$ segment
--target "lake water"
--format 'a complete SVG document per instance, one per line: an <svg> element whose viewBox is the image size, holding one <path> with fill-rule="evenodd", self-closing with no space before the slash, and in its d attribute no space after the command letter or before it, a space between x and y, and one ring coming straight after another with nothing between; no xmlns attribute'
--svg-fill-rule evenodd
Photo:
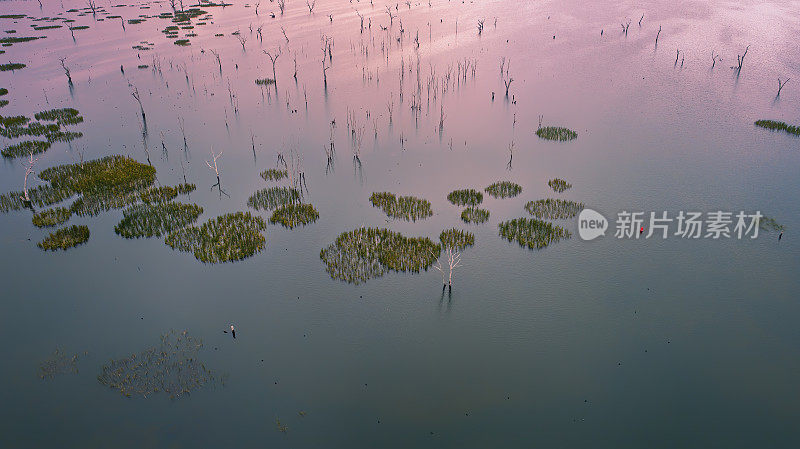
<svg viewBox="0 0 800 449"><path fill-rule="evenodd" d="M0 20L0 36L48 36L3 48L0 63L26 63L24 70L0 72L0 87L8 88L3 116L74 106L85 119L80 140L56 144L37 161L36 169L119 153L153 163L160 185L197 184L189 199L205 208L200 220L247 209L248 196L267 185L258 173L276 166L277 154L298 154L319 221L293 230L269 224L264 251L241 262L210 265L165 245L162 238L124 240L113 232L122 210L68 221L91 229L89 242L67 251L45 252L35 246L50 232L33 227L29 210L0 214L0 268L2 272L0 395L0 446L12 448L79 447L442 447L787 448L800 446L800 326L800 245L794 231L800 228L800 139L752 125L761 118L800 123L800 2L431 1L406 4L319 0L311 13L301 0L288 0L282 15L276 3L232 0L229 7L202 7L214 18L178 34L197 33L182 47L161 32L173 22L153 16L172 10L168 1L116 6L104 1L94 16L81 1L4 1L0 14L27 14L26 18ZM464 250L451 293L442 294L440 272L390 273L357 286L331 279L318 254L342 233L362 226L379 227L436 240L441 231L454 226L475 233L475 246ZM103 365L153 346L171 328L203 339L202 362L227 382L172 400L163 395L127 398L97 381ZM784 238L762 231L757 239L614 239L614 220L619 211L761 211L786 227ZM578 237L576 220L559 220L574 236L536 252L499 237L498 223L527 215L526 202L549 197L580 201L613 221L606 236L587 242ZM457 188L481 189L500 179L519 183L524 191L513 199L484 198L491 219L482 225L465 224L446 194ZM368 202L371 193L386 191L429 199L435 215L416 222L392 220ZM37 370L56 348L78 356L77 371L42 380ZM5 159L0 167L0 193L21 189L27 161ZM553 143L535 136L541 115L543 126L566 126L578 132L577 140ZM31 31L38 17L75 19L74 37L66 27ZM273 77L268 52L278 52L276 86L258 87L253 80ZM148 136L143 143L141 117L129 85L138 88L147 117ZM221 194L207 165L213 147L220 156ZM443 78L451 71L448 91L428 96L427 80ZM359 149L347 133L349 111L364 134ZM325 160L333 119L336 154L332 169ZM559 176L574 186L558 195L546 183ZM334 42L323 83L323 35ZM70 87L58 59L66 58L74 85ZM741 73L730 68L750 45ZM777 79L793 78L777 99ZM455 81L465 61L477 68ZM131 48L145 41L154 44L147 52ZM507 99L503 79L513 78ZM237 339L223 332L234 323ZM722 58L712 70L712 50Z"/></svg>

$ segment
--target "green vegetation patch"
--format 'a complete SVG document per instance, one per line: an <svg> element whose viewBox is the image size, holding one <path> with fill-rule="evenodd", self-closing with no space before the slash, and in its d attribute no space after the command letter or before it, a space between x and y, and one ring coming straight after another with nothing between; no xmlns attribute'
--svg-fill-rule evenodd
<svg viewBox="0 0 800 449"><path fill-rule="evenodd" d="M519 218L507 221L499 224L499 235L510 242L516 241L520 246L538 250L546 247L563 239L567 239L571 237L571 233L563 227L553 224L549 222L536 219Z"/></svg>
<svg viewBox="0 0 800 449"><path fill-rule="evenodd" d="M75 125L83 122L84 120L79 111L73 108L61 108L59 109L53 109L36 113L34 117L36 120L49 121L55 121L62 125Z"/></svg>
<svg viewBox="0 0 800 449"><path fill-rule="evenodd" d="M473 189L454 190L448 194L447 198L450 203L460 206L476 206L482 203L483 199L483 194Z"/></svg>
<svg viewBox="0 0 800 449"><path fill-rule="evenodd" d="M146 164L140 163L128 157L119 155L114 155L91 161L57 166L43 170L39 175L41 179L48 181L55 187L62 187L70 189L77 193L88 194L127 193L139 190L150 186L155 180L155 168Z"/></svg>
<svg viewBox="0 0 800 449"><path fill-rule="evenodd" d="M67 228L60 229L52 233L42 241L36 244L38 247L44 250L54 251L59 249L66 250L84 243L89 239L90 233L88 227L83 225L74 225Z"/></svg>
<svg viewBox="0 0 800 449"><path fill-rule="evenodd" d="M237 261L250 257L264 249L265 239L261 233L266 227L265 221L260 217L254 217L249 213L238 212L217 217L206 222L199 227L193 226L181 229L171 233L165 238L165 243L174 249L186 252L190 252L199 260L205 263L213 263Z"/></svg>
<svg viewBox="0 0 800 449"><path fill-rule="evenodd" d="M189 184L183 183L173 187L169 186L153 187L143 191L140 195L142 202L147 203L158 203L170 201L174 199L180 194L189 194L197 188L194 184Z"/></svg>
<svg viewBox="0 0 800 449"><path fill-rule="evenodd" d="M439 239L444 248L451 248L461 250L474 245L475 237L472 233L453 228L441 232Z"/></svg>
<svg viewBox="0 0 800 449"><path fill-rule="evenodd" d="M260 175L265 181L280 181L288 176L287 170L281 170L272 168L261 172Z"/></svg>
<svg viewBox="0 0 800 449"><path fill-rule="evenodd" d="M381 192L371 194L370 201L374 207L380 207L389 217L411 221L415 221L419 219L424 219L433 215L431 205L429 201L411 196L404 196L398 197L389 192Z"/></svg>
<svg viewBox="0 0 800 449"><path fill-rule="evenodd" d="M788 133L796 136L800 136L800 127L789 125L784 122L769 120L759 120L755 122L756 127L757 126L768 129L772 131L784 131Z"/></svg>
<svg viewBox="0 0 800 449"><path fill-rule="evenodd" d="M26 65L22 63L8 63L4 64L0 64L0 71L11 71L20 70L26 67Z"/></svg>
<svg viewBox="0 0 800 449"><path fill-rule="evenodd" d="M548 185L554 192L561 193L571 188L573 186L565 180L559 178L555 178L548 181Z"/></svg>
<svg viewBox="0 0 800 449"><path fill-rule="evenodd" d="M42 38L43 37L3 37L5 38L0 38L0 44L11 44L28 42Z"/></svg>
<svg viewBox="0 0 800 449"><path fill-rule="evenodd" d="M19 19L24 18L27 16L24 14L2 14L4 15L0 15L0 19Z"/></svg>
<svg viewBox="0 0 800 449"><path fill-rule="evenodd" d="M479 224L488 221L490 214L488 210L475 207L471 207L465 209L461 214L461 219L466 223L470 223Z"/></svg>
<svg viewBox="0 0 800 449"><path fill-rule="evenodd" d="M257 210L273 210L279 207L291 204L299 203L301 199L301 195L297 189L285 187L273 187L259 190L248 199L247 205Z"/></svg>
<svg viewBox="0 0 800 449"><path fill-rule="evenodd" d="M171 399L178 399L204 387L214 386L218 383L224 384L224 378L215 376L198 357L203 345L202 341L189 335L186 331L179 333L172 331L162 336L159 344L124 358L112 360L102 367L102 372L96 377L101 384L119 391L124 396L129 398L135 396L146 398L151 395L162 394L166 395Z"/></svg>
<svg viewBox="0 0 800 449"><path fill-rule="evenodd" d="M555 199L540 199L542 200L530 201L525 205L525 209L532 215L538 218L553 219L567 219L575 217L584 207L585 204L569 200Z"/></svg>
<svg viewBox="0 0 800 449"><path fill-rule="evenodd" d="M504 198L502 199L518 196L522 191L522 187L515 183L508 181L502 181L500 182L496 182L487 187L485 190L488 194L495 198Z"/></svg>
<svg viewBox="0 0 800 449"><path fill-rule="evenodd" d="M32 218L32 223L36 226L41 228L44 227L53 227L67 222L72 215L72 210L62 207L58 207L56 208L48 209L34 214Z"/></svg>
<svg viewBox="0 0 800 449"><path fill-rule="evenodd" d="M175 45L182 46L187 46L191 45L189 39L178 39L173 42Z"/></svg>
<svg viewBox="0 0 800 449"><path fill-rule="evenodd" d="M47 141L24 141L4 148L1 153L3 157L10 158L27 157L31 154L37 155L46 151L51 147L51 143Z"/></svg>
<svg viewBox="0 0 800 449"><path fill-rule="evenodd" d="M56 349L49 357L40 364L39 369L39 376L41 379L50 380L60 375L70 373L75 374L78 372L77 368L78 354L70 355L66 354L59 349Z"/></svg>
<svg viewBox="0 0 800 449"><path fill-rule="evenodd" d="M65 200L75 195L72 190L64 188L55 188L49 185L43 185L27 190L32 204L38 207L47 207ZM24 193L21 191L15 191L0 195L0 212L7 212L13 210L20 210L28 206L23 202Z"/></svg>
<svg viewBox="0 0 800 449"><path fill-rule="evenodd" d="M759 228L765 231L771 231L780 232L786 229L785 227L774 219L770 217L764 216L759 221Z"/></svg>
<svg viewBox="0 0 800 449"><path fill-rule="evenodd" d="M134 238L160 236L175 231L195 222L204 210L196 204L188 204L168 202L149 204L137 204L123 211L123 218L114 228L116 233L125 238Z"/></svg>
<svg viewBox="0 0 800 449"><path fill-rule="evenodd" d="M442 247L427 238L408 238L399 233L387 229L369 228L360 228L355 230L343 233L338 237L335 242L320 252L320 258L326 266L326 271L331 277L348 283L359 284L381 276L388 271L405 272L417 272L428 269L438 258Z"/></svg>
<svg viewBox="0 0 800 449"><path fill-rule="evenodd" d="M8 94L8 92L9 92L7 88L0 88L0 96L4 96Z"/></svg>
<svg viewBox="0 0 800 449"><path fill-rule="evenodd" d="M558 141L569 141L577 138L577 133L574 131L567 128L561 127L554 127L551 126L547 127L541 127L536 131L536 135L543 139L547 140Z"/></svg>
<svg viewBox="0 0 800 449"><path fill-rule="evenodd" d="M304 225L315 222L319 218L319 214L311 204L290 204L278 208L275 210L270 218L270 223L279 223L285 227L292 229L297 226Z"/></svg>
<svg viewBox="0 0 800 449"><path fill-rule="evenodd" d="M255 82L256 85L264 86L269 85L275 84L275 79L265 78L263 79L256 79Z"/></svg>

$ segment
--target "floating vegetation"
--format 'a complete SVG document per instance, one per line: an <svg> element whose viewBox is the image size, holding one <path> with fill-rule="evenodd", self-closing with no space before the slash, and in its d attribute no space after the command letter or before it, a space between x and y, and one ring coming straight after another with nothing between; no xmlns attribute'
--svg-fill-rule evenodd
<svg viewBox="0 0 800 449"><path fill-rule="evenodd" d="M39 175L42 180L49 181L55 187L61 187L70 189L76 193L89 194L112 193L126 193L142 189L151 185L155 179L155 168L138 162L125 156L115 155L91 161L57 166L43 170Z"/></svg>
<svg viewBox="0 0 800 449"><path fill-rule="evenodd" d="M561 127L541 127L536 131L536 135L543 139L547 140L560 141L568 141L577 138L577 133L574 131L567 128Z"/></svg>
<svg viewBox="0 0 800 449"><path fill-rule="evenodd" d="M148 203L154 203L167 202L172 200L180 194L186 194L190 193L196 189L196 185L183 183L173 187L169 186L157 187L152 187L140 193L141 202Z"/></svg>
<svg viewBox="0 0 800 449"><path fill-rule="evenodd" d="M93 217L112 209L120 209L138 202L139 196L135 191L130 192L104 191L85 194L73 202L69 209L76 215L82 217L89 216Z"/></svg>
<svg viewBox="0 0 800 449"><path fill-rule="evenodd" d="M430 202L426 200L410 196L405 196L397 197L393 194L389 192L381 192L371 194L370 201L374 207L380 207L389 217L411 221L427 218L433 215Z"/></svg>
<svg viewBox="0 0 800 449"><path fill-rule="evenodd" d="M0 96L4 96L8 94L8 92L9 92L7 88L0 88Z"/></svg>
<svg viewBox="0 0 800 449"><path fill-rule="evenodd" d="M196 204L188 204L168 202L149 204L137 204L123 211L123 219L113 228L117 234L125 238L134 238L160 236L175 231L195 222L204 210Z"/></svg>
<svg viewBox="0 0 800 449"><path fill-rule="evenodd" d="M273 213L270 219L270 223L279 223L282 225L291 229L299 225L304 225L315 222L319 218L319 214L311 204L289 204L276 209Z"/></svg>
<svg viewBox="0 0 800 449"><path fill-rule="evenodd" d="M49 141L24 141L4 148L1 153L3 157L10 158L27 157L32 154L34 155L45 152L50 148L51 144Z"/></svg>
<svg viewBox="0 0 800 449"><path fill-rule="evenodd" d="M88 29L91 27L84 25L80 25L82 26L78 26L70 27L70 30L83 30Z"/></svg>
<svg viewBox="0 0 800 449"><path fill-rule="evenodd" d="M54 131L56 132L51 132L46 135L48 141L52 143L57 141L62 142L68 142L84 136L81 132L63 131Z"/></svg>
<svg viewBox="0 0 800 449"><path fill-rule="evenodd" d="M755 122L756 127L757 126L768 129L772 131L776 131L781 130L793 135L800 136L800 127L789 125L784 122L769 120L759 120Z"/></svg>
<svg viewBox="0 0 800 449"><path fill-rule="evenodd" d="M162 336L160 344L146 349L138 354L134 354L125 358L113 360L102 367L102 372L97 378L100 383L116 390L126 397L139 396L145 398L152 394L162 393L168 395L170 399L177 399L205 386L212 386L219 382L224 383L224 379L216 377L198 358L199 351L203 346L202 340L189 336L185 330L179 334L172 331Z"/></svg>
<svg viewBox="0 0 800 449"><path fill-rule="evenodd" d="M763 216L759 221L759 228L765 231L771 231L780 232L785 230L784 226L771 217Z"/></svg>
<svg viewBox="0 0 800 449"><path fill-rule="evenodd" d="M37 31L45 30L62 28L62 25L46 25L44 26L33 26L33 29Z"/></svg>
<svg viewBox="0 0 800 449"><path fill-rule="evenodd" d="M559 178L555 178L548 181L548 186L556 192L561 193L567 190L573 186L564 180Z"/></svg>
<svg viewBox="0 0 800 449"><path fill-rule="evenodd" d="M285 187L273 187L259 190L248 199L247 205L257 210L273 210L284 205L299 203L301 198L299 191L297 189Z"/></svg>
<svg viewBox="0 0 800 449"><path fill-rule="evenodd" d="M444 248L451 248L461 250L474 245L475 237L472 233L454 228L443 231L439 238L441 243Z"/></svg>
<svg viewBox="0 0 800 449"><path fill-rule="evenodd" d="M182 46L187 46L191 45L189 39L178 39L173 42L175 45Z"/></svg>
<svg viewBox="0 0 800 449"><path fill-rule="evenodd" d="M55 188L49 185L46 185L27 190L32 204L38 207L46 207L60 202L73 196L74 192L72 190L64 188ZM25 192L17 191L0 195L0 212L7 212L11 210L19 210L28 207L22 199Z"/></svg>
<svg viewBox="0 0 800 449"><path fill-rule="evenodd" d="M461 212L461 219L466 223L472 223L479 224L488 221L490 214L488 210L475 207L470 207Z"/></svg>
<svg viewBox="0 0 800 449"><path fill-rule="evenodd" d="M584 207L585 204L569 200L555 199L541 199L543 200L530 201L525 205L525 209L532 215L538 218L555 219L567 219L575 217Z"/></svg>
<svg viewBox="0 0 800 449"><path fill-rule="evenodd" d="M483 202L483 194L473 189L454 190L448 194L447 198L450 203L460 206L476 206Z"/></svg>
<svg viewBox="0 0 800 449"><path fill-rule="evenodd" d="M64 250L71 248L84 243L89 239L90 233L88 227L81 225L82 226L72 225L74 226L60 229L52 233L41 242L37 243L38 247L44 250L54 251L59 249Z"/></svg>
<svg viewBox="0 0 800 449"><path fill-rule="evenodd" d="M255 84L262 86L270 85L275 84L275 79L265 78L263 79L257 79L255 80Z"/></svg>
<svg viewBox="0 0 800 449"><path fill-rule="evenodd" d="M4 38L0 38L0 44L11 44L28 42L42 38L43 37L2 37Z"/></svg>
<svg viewBox="0 0 800 449"><path fill-rule="evenodd" d="M83 117L79 115L79 111L73 108L62 108L60 109L53 109L36 113L34 117L38 120L49 121L55 121L62 125L75 125L83 122L84 121Z"/></svg>
<svg viewBox="0 0 800 449"><path fill-rule="evenodd" d="M56 349L50 357L42 362L39 367L39 377L42 379L49 380L54 378L59 375L70 373L74 374L78 374L77 366L78 358L78 354L70 355L63 353L60 349Z"/></svg>
<svg viewBox="0 0 800 449"><path fill-rule="evenodd" d="M287 170L282 170L271 168L261 172L260 175L265 181L278 181L287 178L288 174Z"/></svg>
<svg viewBox="0 0 800 449"><path fill-rule="evenodd" d="M41 228L44 227L53 227L64 223L69 220L72 214L72 210L58 206L57 208L48 209L34 214L32 218L32 223L36 226Z"/></svg>
<svg viewBox="0 0 800 449"><path fill-rule="evenodd" d="M519 218L503 222L499 224L499 235L510 242L515 240L520 246L532 249L541 249L551 244L571 237L571 233L563 227L553 224L549 222L536 219Z"/></svg>
<svg viewBox="0 0 800 449"><path fill-rule="evenodd" d="M504 198L502 199L518 196L522 191L522 187L515 183L508 181L502 181L500 182L496 182L487 187L485 190L488 194L495 198Z"/></svg>
<svg viewBox="0 0 800 449"><path fill-rule="evenodd" d="M22 14L2 14L4 15L0 15L0 19L21 19L26 17L26 15Z"/></svg>
<svg viewBox="0 0 800 449"><path fill-rule="evenodd" d="M186 252L191 252L198 260L207 263L227 262L241 260L252 256L263 249L266 240L261 233L267 226L262 217L254 217L249 213L238 212L217 217L206 222L199 227L193 226L178 230L168 235L164 242L172 248Z"/></svg>
<svg viewBox="0 0 800 449"><path fill-rule="evenodd" d="M350 283L357 284L382 276L386 271L408 272L418 272L422 269L427 270L438 258L442 247L427 238L409 238L387 229L369 228L360 228L349 232L342 233L334 243L320 252L320 258L326 266L326 271L332 278Z"/></svg>
<svg viewBox="0 0 800 449"><path fill-rule="evenodd" d="M26 65L22 63L8 63L4 64L0 64L0 71L9 71L20 70L26 67Z"/></svg>

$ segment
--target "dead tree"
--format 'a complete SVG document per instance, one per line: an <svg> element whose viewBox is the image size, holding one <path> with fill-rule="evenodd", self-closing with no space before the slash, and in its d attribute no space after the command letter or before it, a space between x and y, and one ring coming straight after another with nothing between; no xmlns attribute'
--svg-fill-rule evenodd
<svg viewBox="0 0 800 449"><path fill-rule="evenodd" d="M631 21L630 19L626 22L628 23L621 24L622 30L626 37L627 37L628 33L628 29L630 25Z"/></svg>
<svg viewBox="0 0 800 449"><path fill-rule="evenodd" d="M238 31L236 35L235 33L235 36L242 46L243 52L246 51L245 48L245 44L247 39L246 36L241 35Z"/></svg>
<svg viewBox="0 0 800 449"><path fill-rule="evenodd" d="M306 0L306 3L309 10L309 13L312 14L314 9L316 0L312 0L310 3L308 0Z"/></svg>
<svg viewBox="0 0 800 449"><path fill-rule="evenodd" d="M459 248L451 245L447 245L443 250L447 260L447 268L444 268L440 258L434 266L442 275L443 289L443 292L446 286L450 290L452 290L453 271L457 268L461 266L461 254Z"/></svg>
<svg viewBox="0 0 800 449"><path fill-rule="evenodd" d="M662 28L663 27L659 26L659 31L658 29L657 35L655 39L655 47L657 47L657 45L660 34Z"/></svg>
<svg viewBox="0 0 800 449"><path fill-rule="evenodd" d="M778 92L776 97L779 97L782 89L790 79L791 78L787 78L785 81L781 82L780 78L778 78Z"/></svg>
<svg viewBox="0 0 800 449"><path fill-rule="evenodd" d="M278 51L274 56L270 53L265 50L261 50L270 58L272 65L273 77L274 83L277 87L276 68L276 63L278 59L281 54L280 47Z"/></svg>
<svg viewBox="0 0 800 449"><path fill-rule="evenodd" d="M130 86L132 89L131 95L132 95L135 100L136 100L140 107L140 110L145 128L146 128L146 116L138 89L135 86L131 85Z"/></svg>
<svg viewBox="0 0 800 449"><path fill-rule="evenodd" d="M88 8L92 11L93 16L95 16L97 7L95 1L93 0L88 0L87 3Z"/></svg>
<svg viewBox="0 0 800 449"><path fill-rule="evenodd" d="M716 55L714 50L712 50L712 70L715 66L715 64L717 60L722 61L722 59L717 53Z"/></svg>
<svg viewBox="0 0 800 449"><path fill-rule="evenodd" d="M283 15L285 7L285 0L278 0L277 2L281 15Z"/></svg>
<svg viewBox="0 0 800 449"><path fill-rule="evenodd" d="M484 26L485 19L480 19L479 18L477 27L478 31L478 35L481 35L483 30Z"/></svg>
<svg viewBox="0 0 800 449"><path fill-rule="evenodd" d="M390 27L393 23L393 18L394 16L391 10L390 6L386 6L386 11L389 16L390 20Z"/></svg>
<svg viewBox="0 0 800 449"><path fill-rule="evenodd" d="M215 57L218 64L220 75L222 75L222 69L221 60L220 56L218 52L214 50L210 50L210 51Z"/></svg>
<svg viewBox="0 0 800 449"><path fill-rule="evenodd" d="M60 62L63 69L68 79L68 83L71 87L73 84L73 82L71 78L71 73L65 62L67 58L60 58Z"/></svg>
<svg viewBox="0 0 800 449"><path fill-rule="evenodd" d="M29 163L25 173L23 190L24 196L20 197L28 206L31 202L29 195L27 184L29 176L34 173L34 168L35 163L40 159L38 157L34 159L32 150L29 155Z"/></svg>
<svg viewBox="0 0 800 449"><path fill-rule="evenodd" d="M510 86L514 79L512 78L508 78L508 80L504 80L505 88L505 95L507 98L509 94L509 90Z"/></svg>
<svg viewBox="0 0 800 449"><path fill-rule="evenodd" d="M205 161L209 169L213 170L215 174L218 182L211 187L217 187L221 190L220 174L218 168L217 159L222 156L222 151L218 154L213 153L213 145L211 148L211 152L213 163L213 167L211 162Z"/></svg>
<svg viewBox="0 0 800 449"><path fill-rule="evenodd" d="M258 9L260 5L260 1L256 1L254 7L255 5L255 13L258 17L259 13L258 15Z"/></svg>
<svg viewBox="0 0 800 449"><path fill-rule="evenodd" d="M745 48L745 52L741 55L737 55L737 66L731 66L731 69L735 70L738 77L739 73L740 74L743 64L746 55L749 49L749 45Z"/></svg>

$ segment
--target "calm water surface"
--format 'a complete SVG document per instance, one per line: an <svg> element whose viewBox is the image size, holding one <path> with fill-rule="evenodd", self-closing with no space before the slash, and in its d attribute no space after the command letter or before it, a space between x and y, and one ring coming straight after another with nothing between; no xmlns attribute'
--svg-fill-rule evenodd
<svg viewBox="0 0 800 449"><path fill-rule="evenodd" d="M0 19L0 30L18 30L9 36L47 35L46 39L6 46L0 60L27 63L22 71L0 73L0 86L10 90L2 115L30 114L55 107L76 107L86 119L81 140L54 145L38 162L37 169L118 153L146 162L145 144L161 184L196 183L191 199L206 209L200 220L245 209L248 196L266 185L257 173L275 165L277 154L299 153L308 184L308 199L321 213L317 223L292 231L270 224L264 251L243 262L207 266L155 239L124 240L113 233L122 211L69 221L90 226L91 240L69 252L45 253L34 245L48 233L32 226L29 210L0 215L1 323L0 446L12 448L89 447L442 447L787 448L800 446L800 326L800 260L798 194L800 187L800 139L752 126L762 117L800 123L800 2L443 1L396 3L319 0L312 15L300 0L288 0L283 16L275 3L232 1L232 6L205 8L214 18L195 28L188 47L177 46L160 31L173 23L155 17L134 25L126 20L171 10L168 2L100 4L106 13L64 12L84 2L5 1L0 12L28 14L28 19ZM574 237L540 251L529 251L498 237L498 222L526 215L525 202L555 196L545 182L554 177L566 178L574 187L558 197L576 200L613 218L618 211L762 211L787 227L781 242L773 232L752 240L616 240L610 235L588 243ZM389 274L357 286L330 279L318 254L342 232L362 226L388 227L406 235L436 238L442 229L457 226L475 233L476 245L464 252L451 295L441 295L439 273ZM229 375L226 386L200 390L176 401L160 396L127 399L96 381L103 364L153 345L169 329L186 330L206 343L199 357L216 373ZM464 225L445 195L455 188L482 188L497 180L513 180L525 189L516 199L483 201L492 218L483 225ZM367 200L377 190L430 199L435 215L418 222L390 221ZM42 381L36 370L55 348L80 355L77 372ZM425 84L432 73L440 79L466 61L477 64L475 72L428 101ZM580 136L568 144L543 141L534 134L541 115L545 125L570 126ZM19 160L0 164L0 192L20 189L26 166ZM36 17L70 18L90 29L30 31ZM365 129L358 166L346 128L348 110ZM216 180L205 164L212 147L219 152L223 195L211 187ZM256 87L253 80L272 76L272 64L262 50L277 52L277 88ZM326 89L322 75L322 35L334 39ZM142 140L141 117L128 83L137 86L147 113L148 139ZM421 110L416 119L410 108L419 64L422 87ZM332 119L337 153L333 170L325 166ZM507 100L499 67L504 56L512 82ZM75 84L70 90L58 60L65 56ZM740 77L729 68L750 44ZM778 77L793 79L776 99ZM130 48L144 40L155 45L147 52ZM189 149L184 151L179 121L183 120ZM245 39L245 50L231 34L238 30ZM711 50L723 58L711 70ZM222 332L234 323L238 339ZM275 419L288 426L287 433L276 430Z"/></svg>

